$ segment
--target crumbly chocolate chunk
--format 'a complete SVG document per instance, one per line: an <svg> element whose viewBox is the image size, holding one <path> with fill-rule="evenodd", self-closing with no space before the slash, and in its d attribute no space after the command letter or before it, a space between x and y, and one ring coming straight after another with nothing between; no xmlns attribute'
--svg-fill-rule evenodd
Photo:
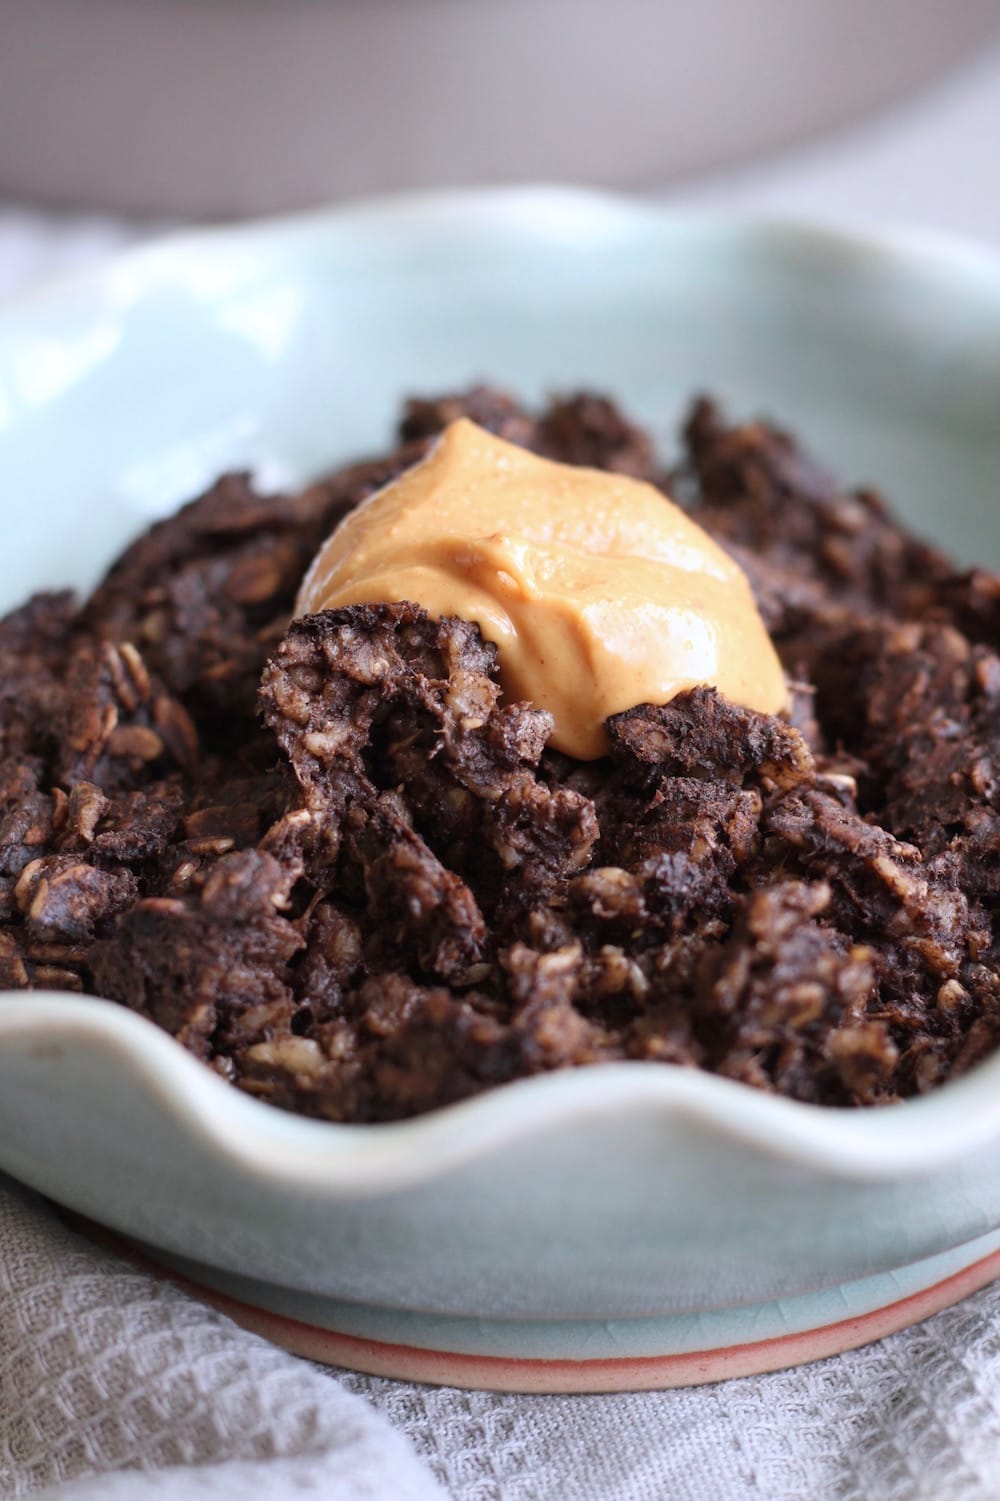
<svg viewBox="0 0 1000 1501"><path fill-rule="evenodd" d="M657 473L654 446L648 434L627 419L608 397L587 391L571 397L554 399L538 423L535 445L541 453L558 461L621 473L645 480L653 480Z"/></svg>
<svg viewBox="0 0 1000 1501"><path fill-rule="evenodd" d="M537 426L535 419L509 394L484 385L477 385L466 391L433 398L411 398L406 401L398 432L403 444L433 439L452 422L464 417L502 438L529 447L534 445Z"/></svg>
<svg viewBox="0 0 1000 1501"><path fill-rule="evenodd" d="M954 573L945 556L905 532L892 518L882 498L873 489L845 490L782 429L761 421L728 426L713 401L703 398L694 403L685 428L688 473L696 483L696 519L722 543L734 543L787 573L815 582L836 602L909 611L929 597L935 585Z"/></svg>
<svg viewBox="0 0 1000 1501"><path fill-rule="evenodd" d="M814 777L816 765L799 730L777 718L756 713L728 702L713 688L695 688L660 706L642 705L613 717L608 723L613 759L622 767L640 772L643 780L677 777L712 778L741 786L756 785L765 790L787 790Z"/></svg>
<svg viewBox="0 0 1000 1501"><path fill-rule="evenodd" d="M367 849L391 837L386 817L371 821L382 789L393 792L399 819L423 837L493 905L514 876L521 895L544 892L587 862L598 833L596 817L588 799L568 787L552 787L536 774L552 717L525 705L501 706L496 648L483 642L475 625L455 619L433 621L416 605L354 606L296 620L262 676L262 715L287 756L307 809L323 823L323 859L329 862L339 848L347 809L368 814Z"/></svg>
<svg viewBox="0 0 1000 1501"><path fill-rule="evenodd" d="M133 543L82 609L69 594L42 594L0 623L0 986L88 991L115 999L157 1022L234 1085L283 1108L338 1121L388 1120L418 1113L530 1074L617 1058L701 1068L817 1104L872 1105L923 1092L973 1065L1000 1043L1000 765L1000 576L961 572L902 528L873 491L845 491L780 430L760 421L731 426L709 400L694 404L671 488L744 568L790 679L788 713L764 717L699 687L662 706L638 705L608 720L609 756L584 764L548 748L549 714L502 698L495 650L468 621L432 621L417 605L354 606L289 622L303 570L337 518L421 457L446 424L461 415L546 456L658 480L652 441L603 396L557 397L537 416L504 393L485 388L406 403L396 450L323 479L298 495L264 496L235 474Z"/></svg>
<svg viewBox="0 0 1000 1501"><path fill-rule="evenodd" d="M243 1046L287 1026L294 1007L287 965L302 943L297 927L280 913L287 902L291 874L269 855L247 850L221 857L195 897L143 897L120 918L111 936L97 942L92 953L93 977L99 992L129 1005L179 1037L183 1043L204 1058L226 1052L231 1037Z"/></svg>

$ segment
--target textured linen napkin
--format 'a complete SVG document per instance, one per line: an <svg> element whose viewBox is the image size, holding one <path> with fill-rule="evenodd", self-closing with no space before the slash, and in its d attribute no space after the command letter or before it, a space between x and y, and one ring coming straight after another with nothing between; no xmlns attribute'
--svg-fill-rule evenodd
<svg viewBox="0 0 1000 1501"><path fill-rule="evenodd" d="M146 1497L243 1501L253 1490L272 1501L315 1494L331 1501L441 1501L442 1490L387 1420L328 1375L283 1353L192 1300L175 1287L98 1250L67 1229L38 1199L0 1178L0 1495L7 1501L38 1493L64 1501L145 1501Z"/></svg>
<svg viewBox="0 0 1000 1501"><path fill-rule="evenodd" d="M97 1249L66 1228L38 1198L0 1178L0 1497L12 1501L31 1495L50 1501L243 1501L251 1490L273 1501L313 1495L329 1501L664 1501L993 1501L1000 1495L1000 1284L876 1346L787 1372L676 1392L574 1397L526 1397L436 1389L341 1372L328 1373L273 1348L172 1286Z"/></svg>

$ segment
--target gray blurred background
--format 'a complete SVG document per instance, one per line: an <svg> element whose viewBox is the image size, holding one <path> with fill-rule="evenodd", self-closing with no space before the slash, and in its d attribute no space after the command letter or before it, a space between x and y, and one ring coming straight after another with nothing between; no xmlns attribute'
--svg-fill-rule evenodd
<svg viewBox="0 0 1000 1501"><path fill-rule="evenodd" d="M641 190L676 202L840 220L887 218L955 230L1000 243L1000 0L0 0L0 292L66 261L85 259L161 223L304 208L352 196L462 184L556 180Z"/></svg>

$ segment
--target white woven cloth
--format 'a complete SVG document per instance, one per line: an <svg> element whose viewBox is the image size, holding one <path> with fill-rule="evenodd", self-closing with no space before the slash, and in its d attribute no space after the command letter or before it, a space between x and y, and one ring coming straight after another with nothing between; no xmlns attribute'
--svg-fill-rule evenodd
<svg viewBox="0 0 1000 1501"><path fill-rule="evenodd" d="M137 1501L148 1496L243 1501L252 1491L272 1501L312 1494L334 1501L441 1501L441 1490L392 1426L369 1405L315 1368L287 1356L169 1284L108 1256L65 1228L39 1200L0 1181L0 1496L10 1501L36 1493L81 1501Z"/></svg>
<svg viewBox="0 0 1000 1501"><path fill-rule="evenodd" d="M993 1501L1000 1495L1000 1285L875 1346L794 1371L686 1391L615 1396L524 1397L440 1390L343 1373L327 1373L274 1349L173 1287L96 1249L63 1226L40 1201L0 1179L0 1498L44 1497L46 1501L245 1501L249 1494L276 1501L313 1496L329 1501L701 1501Z"/></svg>

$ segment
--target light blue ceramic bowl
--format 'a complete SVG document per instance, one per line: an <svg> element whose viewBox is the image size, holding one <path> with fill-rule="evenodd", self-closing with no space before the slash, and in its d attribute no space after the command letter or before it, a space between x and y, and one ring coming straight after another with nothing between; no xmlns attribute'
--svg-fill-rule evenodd
<svg viewBox="0 0 1000 1501"><path fill-rule="evenodd" d="M848 478L884 484L904 514L964 558L1000 563L1000 263L970 249L902 237L866 239L801 228L685 218L576 191L543 189L410 200L176 238L30 295L0 311L0 489L4 528L0 605L10 607L35 586L90 583L129 537L227 466L252 464L290 482L384 444L400 397L489 378L532 396L585 384L611 390L666 439L689 394L710 388L739 413L768 411L798 430ZM533 1383L584 1387L583 1367L771 1340L881 1307L980 1261L1000 1243L1000 1057L927 1099L863 1114L793 1104L714 1077L657 1065L615 1065L533 1079L407 1124L350 1128L295 1119L234 1092L149 1024L110 1003L38 993L0 998L0 1166L232 1295L361 1341L518 1362L567 1360L578 1374ZM402 1369L362 1351L354 1363ZM595 1384L639 1384L622 1371Z"/></svg>

